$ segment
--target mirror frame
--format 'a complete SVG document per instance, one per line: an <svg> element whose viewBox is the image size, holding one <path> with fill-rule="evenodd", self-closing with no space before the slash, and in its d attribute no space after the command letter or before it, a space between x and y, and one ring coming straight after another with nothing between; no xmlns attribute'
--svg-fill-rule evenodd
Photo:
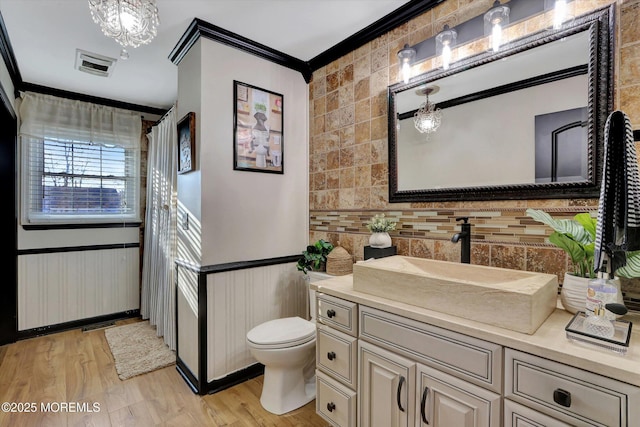
<svg viewBox="0 0 640 427"><path fill-rule="evenodd" d="M509 43L506 49L497 53L486 52L455 62L447 72L439 68L415 77L408 83L401 82L388 87L388 113L389 203L412 202L529 199L566 198L599 198L602 170L604 135L604 125L609 114L613 111L615 3L612 4L577 18L572 24L554 32L544 30ZM583 31L589 31L588 98L588 180L579 182L565 182L469 187L454 187L438 189L406 190L398 190L397 139L395 97L399 92L414 89L421 85L507 57Z"/></svg>

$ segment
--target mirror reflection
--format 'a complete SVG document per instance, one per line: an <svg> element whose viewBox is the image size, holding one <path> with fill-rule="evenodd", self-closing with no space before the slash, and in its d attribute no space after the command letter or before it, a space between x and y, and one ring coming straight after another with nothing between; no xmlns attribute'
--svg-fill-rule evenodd
<svg viewBox="0 0 640 427"><path fill-rule="evenodd" d="M461 67L462 71L431 73L408 84L397 84L389 88L390 112L389 128L390 144L390 201L416 201L540 197L576 197L577 192L584 197L597 196L598 179L596 169L601 149L596 146L597 131L593 129L609 111L610 93L609 76L596 75L596 64L609 59L605 54L596 55L591 47L602 38L593 25L585 25L571 32L548 36L541 42L539 34L513 54L475 66L471 63ZM437 110L432 114L421 110L421 118L416 118L418 109L428 100ZM439 114L441 122L435 131L422 133L417 129L433 127ZM599 100L594 94L599 89L605 97Z"/></svg>

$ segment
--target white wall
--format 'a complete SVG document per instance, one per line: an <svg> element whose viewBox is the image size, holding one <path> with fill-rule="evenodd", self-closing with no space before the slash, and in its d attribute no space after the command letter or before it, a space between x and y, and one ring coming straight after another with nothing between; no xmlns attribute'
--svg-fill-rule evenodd
<svg viewBox="0 0 640 427"><path fill-rule="evenodd" d="M308 87L300 73L207 39L202 39L202 80L201 89L202 105L200 123L200 165L202 173L202 265L208 265L237 261L261 259L298 254L306 247L308 236ZM233 99L233 79L283 95L283 118L284 122L283 149L284 175L233 170L233 115L235 103Z"/></svg>
<svg viewBox="0 0 640 427"><path fill-rule="evenodd" d="M7 67L4 61L0 61L0 83L12 106L15 112L16 108L14 94L15 88L11 79L11 77Z"/></svg>
<svg viewBox="0 0 640 427"><path fill-rule="evenodd" d="M196 113L196 170L178 176L179 234L178 257L197 266L209 266L233 262L259 260L298 254L306 247L308 239L308 87L300 73L202 37L189 51L179 65L178 78L178 117L192 111ZM254 363L246 345L246 332L258 323L284 316L305 315L307 295L303 277L291 263L281 264L207 275L207 309L207 381L220 378ZM235 171L233 155L234 134L233 123L234 107L233 84L235 80L283 95L283 156L284 174ZM197 369L196 308L197 285L189 281L190 273L178 275L179 303L178 355L196 376L203 375ZM189 214L189 230L183 230L181 226L185 212Z"/></svg>
<svg viewBox="0 0 640 427"><path fill-rule="evenodd" d="M196 141L195 168L190 172L178 175L177 183L178 201L178 258L198 266L202 264L201 237L202 237L201 228L202 210L201 203L202 181L202 170L201 153L204 142L201 130L202 122L213 119L202 115L201 64L201 47L202 41L198 40L178 66L178 87L177 120L180 121L188 112L195 112L196 118ZM189 228L185 230L182 226L186 214L188 217Z"/></svg>

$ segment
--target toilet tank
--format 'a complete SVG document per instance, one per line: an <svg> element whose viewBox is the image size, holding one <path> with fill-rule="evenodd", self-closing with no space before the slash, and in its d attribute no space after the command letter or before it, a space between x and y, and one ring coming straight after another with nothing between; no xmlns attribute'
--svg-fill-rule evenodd
<svg viewBox="0 0 640 427"><path fill-rule="evenodd" d="M308 271L305 278L307 286L309 296L308 303L308 312L311 321L315 323L317 314L316 299L316 291L311 289L308 284L332 278L335 277L324 272Z"/></svg>

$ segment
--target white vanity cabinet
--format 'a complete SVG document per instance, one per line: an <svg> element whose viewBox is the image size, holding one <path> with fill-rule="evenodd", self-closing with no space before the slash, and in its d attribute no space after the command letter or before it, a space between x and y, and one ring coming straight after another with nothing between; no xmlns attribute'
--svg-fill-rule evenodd
<svg viewBox="0 0 640 427"><path fill-rule="evenodd" d="M358 307L355 303L323 294L317 294L317 301L316 370L316 411L334 427L356 427L357 423L356 389L357 385L357 333Z"/></svg>
<svg viewBox="0 0 640 427"><path fill-rule="evenodd" d="M521 337L509 332L482 333L483 339L475 338L467 327L466 334L457 332L459 324L454 321L439 326L429 323L430 313L420 308L396 307L391 300L387 306L379 297L371 300L354 291L351 302L351 293L338 283L340 298L323 292L318 295L317 364L317 411L335 427L473 427L565 427L569 426L632 427L640 426L640 388L637 384L635 364L629 364L629 358L635 360L639 346L632 346L627 356L593 353L598 359L609 363L588 361L570 345L566 345L563 327L569 319L564 313L556 311L548 320L542 333ZM605 376L619 362L629 374L631 384L627 383L624 376ZM492 335L503 345L491 342Z"/></svg>
<svg viewBox="0 0 640 427"><path fill-rule="evenodd" d="M640 388L593 373L512 349L505 349L505 398L505 402L512 401L558 420L559 422L535 424L549 426L565 425L559 421L574 426L587 426L630 427L640 425ZM512 408L505 403L505 427L513 426Z"/></svg>
<svg viewBox="0 0 640 427"><path fill-rule="evenodd" d="M365 306L360 306L358 355L359 363L359 427L403 426L470 427L499 427L501 423L501 385L502 348L497 345Z"/></svg>

